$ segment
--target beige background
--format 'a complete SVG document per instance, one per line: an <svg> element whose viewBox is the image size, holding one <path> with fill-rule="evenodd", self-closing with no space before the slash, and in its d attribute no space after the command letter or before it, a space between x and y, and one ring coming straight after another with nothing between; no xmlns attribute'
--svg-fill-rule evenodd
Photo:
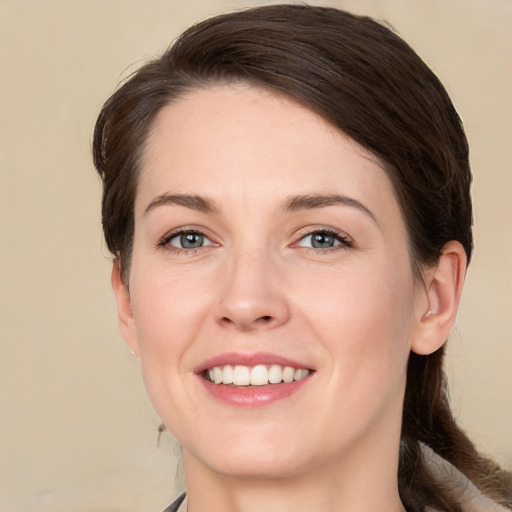
<svg viewBox="0 0 512 512"><path fill-rule="evenodd" d="M162 510L175 494L173 442L167 433L157 447L158 420L146 398L139 375L137 361L131 358L117 331L114 304L109 285L109 261L100 233L100 187L90 160L91 129L101 105L121 77L164 48L183 29L192 22L228 8L258 4L254 1L82 1L29 1L0 1L0 490L1 512L126 512ZM454 383L452 394L454 408L479 447L512 470L512 323L512 176L509 157L512 140L512 0L499 1L399 1L324 1L389 20L431 65L445 83L466 124L472 150L477 247L456 332L451 339L447 370Z"/></svg>

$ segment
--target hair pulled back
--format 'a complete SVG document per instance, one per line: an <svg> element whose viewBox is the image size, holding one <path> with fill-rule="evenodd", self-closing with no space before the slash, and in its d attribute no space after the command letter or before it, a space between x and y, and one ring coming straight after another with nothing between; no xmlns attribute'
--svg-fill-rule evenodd
<svg viewBox="0 0 512 512"><path fill-rule="evenodd" d="M420 279L422 267L436 265L445 243L454 240L461 242L469 261L472 250L472 210L469 190L471 181L466 138L459 118L445 89L431 70L403 40L386 27L367 17L357 16L338 9L300 5L273 5L219 16L190 27L160 58L146 64L128 79L104 105L95 128L93 150L95 165L104 185L102 220L107 246L121 266L123 277L127 284L134 229L134 207L139 166L148 134L157 113L166 105L180 98L188 91L219 83L242 81L285 95L312 110L379 158L393 185L408 231L412 266L416 277ZM479 456L474 447L456 424L450 411L442 366L443 348L428 356L410 355L403 417L399 475L399 489L403 503L410 510L423 510L426 504L446 511L458 511L460 506L430 471L423 458L422 443L428 446L459 469L482 490L501 503L511 505L505 486L511 485L510 476L493 463Z"/></svg>

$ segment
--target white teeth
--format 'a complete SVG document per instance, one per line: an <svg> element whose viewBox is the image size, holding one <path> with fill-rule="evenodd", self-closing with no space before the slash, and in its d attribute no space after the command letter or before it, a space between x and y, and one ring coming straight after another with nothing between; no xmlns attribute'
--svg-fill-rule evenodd
<svg viewBox="0 0 512 512"><path fill-rule="evenodd" d="M296 371L295 369L294 380L296 381L301 380L306 377L309 373L309 370L305 369L297 369Z"/></svg>
<svg viewBox="0 0 512 512"><path fill-rule="evenodd" d="M281 383L282 379L282 367L278 365L271 365L269 369L269 382L273 384Z"/></svg>
<svg viewBox="0 0 512 512"><path fill-rule="evenodd" d="M295 371L295 369L291 367L288 366L284 368L283 375L283 379L285 383L288 383L293 382Z"/></svg>
<svg viewBox="0 0 512 512"><path fill-rule="evenodd" d="M250 385L250 371L248 367L244 366L235 366L233 372L233 384L240 386Z"/></svg>
<svg viewBox="0 0 512 512"><path fill-rule="evenodd" d="M228 365L215 367L208 370L207 375L210 381L216 384L233 384L237 386L262 386L270 384L277 384L283 382L288 383L301 380L309 375L309 369L298 369L288 366L284 367L276 364L268 366L262 364L251 367L239 365L235 366Z"/></svg>
<svg viewBox="0 0 512 512"><path fill-rule="evenodd" d="M232 384L233 382L233 367L229 365L225 365L223 371L223 378L222 380L223 384Z"/></svg>
<svg viewBox="0 0 512 512"><path fill-rule="evenodd" d="M250 381L251 385L259 386L268 384L269 380L269 373L265 365L258 365L253 367L250 373Z"/></svg>
<svg viewBox="0 0 512 512"><path fill-rule="evenodd" d="M214 381L217 385L218 384L223 382L223 372L221 368L219 367L214 367Z"/></svg>

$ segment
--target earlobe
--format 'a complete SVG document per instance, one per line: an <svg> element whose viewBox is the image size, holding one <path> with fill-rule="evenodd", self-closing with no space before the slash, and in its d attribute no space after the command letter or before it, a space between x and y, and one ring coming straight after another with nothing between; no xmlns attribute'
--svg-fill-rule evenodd
<svg viewBox="0 0 512 512"><path fill-rule="evenodd" d="M131 305L130 297L127 285L125 284L121 275L120 267L118 261L114 261L112 269L111 280L116 302L119 326L122 335L129 348L134 356L137 356L139 352L136 331L135 322Z"/></svg>
<svg viewBox="0 0 512 512"><path fill-rule="evenodd" d="M433 268L428 270L425 274L425 286L424 290L427 299L425 308L425 300L421 304L417 316L417 327L412 342L411 348L413 352L422 355L426 355L434 352L444 344L455 322L464 283L467 261L464 249L460 243L455 241L450 241L443 248L438 264Z"/></svg>

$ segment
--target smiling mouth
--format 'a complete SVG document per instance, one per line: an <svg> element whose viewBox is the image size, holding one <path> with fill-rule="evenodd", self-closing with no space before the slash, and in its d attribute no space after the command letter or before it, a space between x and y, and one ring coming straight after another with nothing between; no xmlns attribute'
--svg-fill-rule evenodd
<svg viewBox="0 0 512 512"><path fill-rule="evenodd" d="M301 380L307 377L310 373L309 369L289 367L275 364L269 365L260 364L255 366L231 365L216 366L208 369L203 372L203 376L206 380L215 384L219 384L230 385L235 387L264 386L275 384L288 383Z"/></svg>

